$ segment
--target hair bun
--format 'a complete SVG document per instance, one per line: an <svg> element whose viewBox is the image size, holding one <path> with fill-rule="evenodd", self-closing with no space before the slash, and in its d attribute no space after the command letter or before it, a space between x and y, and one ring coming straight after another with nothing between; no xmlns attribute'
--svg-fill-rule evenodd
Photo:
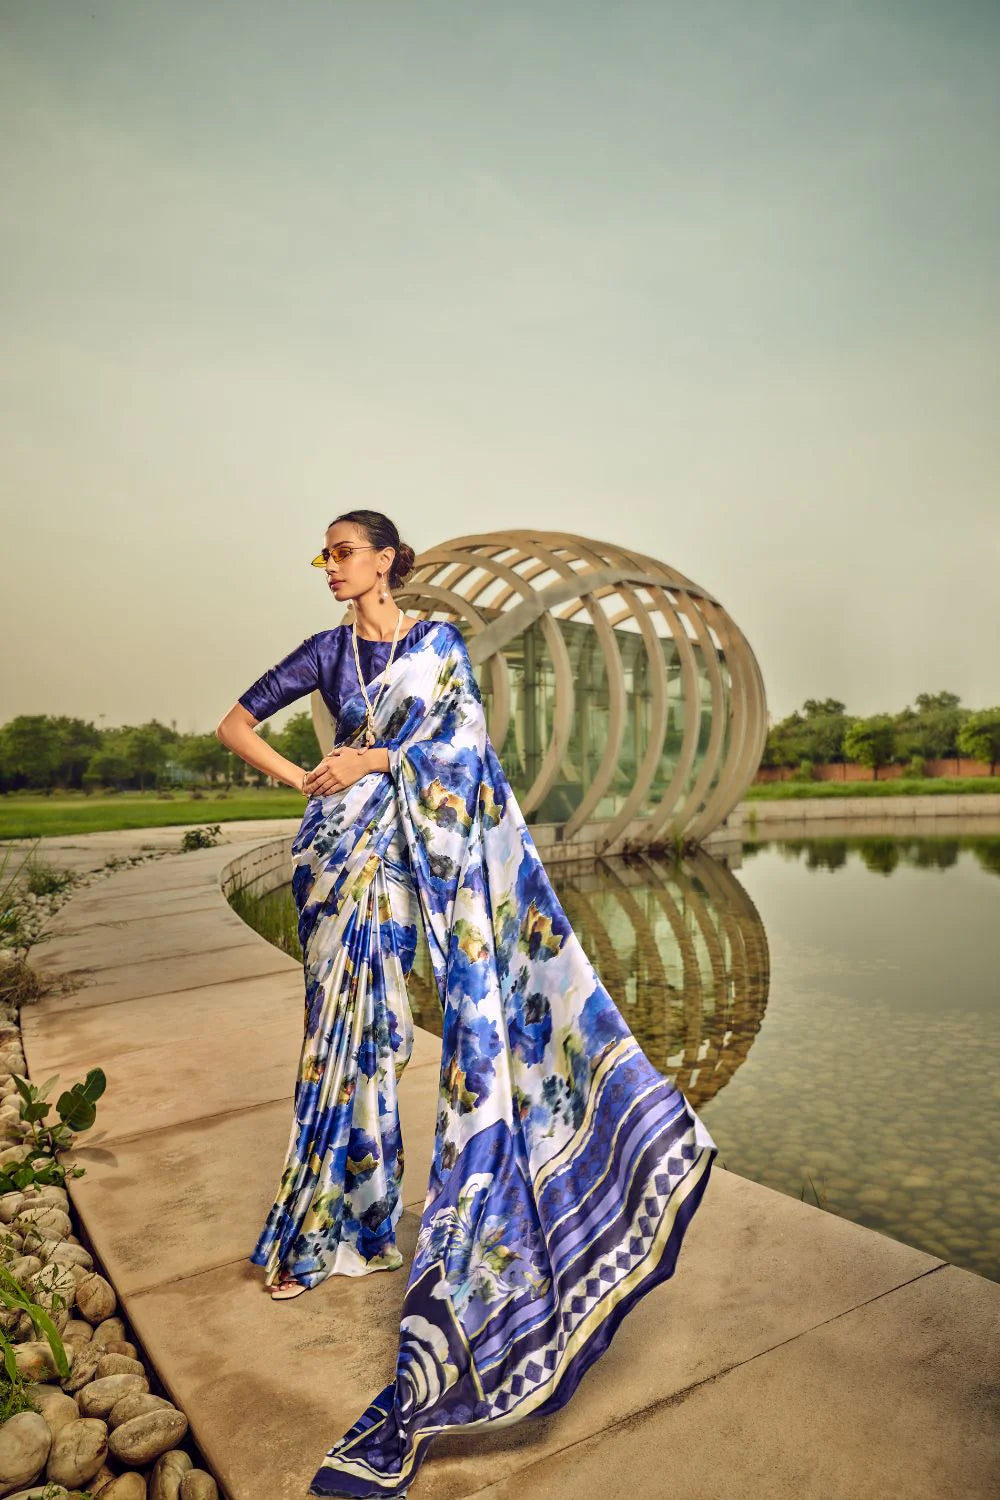
<svg viewBox="0 0 1000 1500"><path fill-rule="evenodd" d="M392 569L392 582L401 583L412 571L415 560L415 553L413 548L405 543L401 542L397 550Z"/></svg>

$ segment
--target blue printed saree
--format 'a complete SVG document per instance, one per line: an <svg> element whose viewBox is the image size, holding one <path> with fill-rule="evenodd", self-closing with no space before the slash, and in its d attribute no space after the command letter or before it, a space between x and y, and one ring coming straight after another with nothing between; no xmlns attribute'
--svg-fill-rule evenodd
<svg viewBox="0 0 1000 1500"><path fill-rule="evenodd" d="M390 772L368 774L342 792L310 799L293 845L293 879L305 973L305 1031L287 1159L277 1197L251 1258L274 1280L281 1270L312 1287L331 1273L360 1274L401 1265L393 1231L402 1211L402 1153L396 1089L414 1038L405 987L421 921L444 1014L436 1131L430 1179L404 1301L395 1379L324 1456L307 1493L314 1496L399 1496L406 1492L434 1434L551 1413L564 1405L636 1300L674 1272L684 1233L707 1186L717 1147L685 1097L648 1062L583 951L556 897L488 736L478 685L458 627L438 621L389 667L376 711L379 743L388 748ZM343 703L337 743L361 741L365 705L360 691Z"/></svg>

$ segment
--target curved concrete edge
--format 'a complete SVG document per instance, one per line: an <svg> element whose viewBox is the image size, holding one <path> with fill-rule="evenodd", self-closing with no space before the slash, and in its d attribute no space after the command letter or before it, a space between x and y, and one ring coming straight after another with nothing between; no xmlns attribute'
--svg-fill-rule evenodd
<svg viewBox="0 0 1000 1500"><path fill-rule="evenodd" d="M766 823L777 825L815 820L836 822L863 819L901 821L970 818L1000 820L1000 794L987 793L905 796L846 796L809 797L769 800L744 800L737 806L745 827Z"/></svg>
<svg viewBox="0 0 1000 1500"><path fill-rule="evenodd" d="M222 886L236 876L272 880L285 855L265 825L255 838L123 871L66 904L38 956L48 973L81 980L81 988L23 1008L22 1029L31 1077L60 1073L67 1084L98 1064L109 1076L95 1126L65 1158L87 1169L69 1185L73 1203L141 1343L230 1500L300 1500L323 1455L392 1375L404 1276L333 1278L293 1302L272 1303L248 1257L271 1204L287 1145L302 1025L302 969L244 926L227 905ZM715 1170L673 1277L636 1307L564 1412L540 1422L440 1442L410 1490L416 1500L483 1495L635 1495L634 1429L671 1453L660 1493L838 1497L893 1494L987 1496L996 1490L997 1414L989 1392L996 1373L1000 1286L725 1170ZM422 1031L400 1090L409 1175L399 1236L405 1254L413 1248L428 1171L436 1102L439 1042Z"/></svg>

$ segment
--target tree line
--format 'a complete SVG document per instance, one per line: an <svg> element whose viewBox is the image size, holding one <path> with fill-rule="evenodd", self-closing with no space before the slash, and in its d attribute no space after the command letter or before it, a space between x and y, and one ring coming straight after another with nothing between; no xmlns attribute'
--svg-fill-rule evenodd
<svg viewBox="0 0 1000 1500"><path fill-rule="evenodd" d="M269 779L225 747L214 734L184 734L154 719L142 725L99 729L84 719L63 716L21 715L0 726L0 793L24 790L50 792L58 788L83 792L141 790L201 785L262 786ZM301 712L291 717L280 733L264 722L256 732L294 763L310 769L322 757L309 712Z"/></svg>
<svg viewBox="0 0 1000 1500"><path fill-rule="evenodd" d="M190 785L261 786L269 778L246 764L212 734L183 734L155 719L141 725L99 729L89 721L64 716L22 715L0 726L0 793L22 790L135 790ZM879 769L902 763L913 775L924 775L926 762L964 756L989 764L993 775L1000 760L1000 707L975 711L963 708L956 693L919 693L913 708L861 718L849 715L844 704L835 699L813 700L770 728L761 764L765 768L792 767L807 776L816 765L852 762L869 767L877 779ZM265 722L256 731L294 764L307 768L317 764L321 753L308 710L293 715L279 733Z"/></svg>
<svg viewBox="0 0 1000 1500"><path fill-rule="evenodd" d="M880 769L902 764L911 775L925 775L927 761L966 758L989 764L993 776L1000 756L1000 706L976 711L962 707L959 695L944 691L918 694L914 705L894 714L888 712L861 718L848 715L845 704L835 699L806 700L801 711L796 711L770 728L761 764L762 768L797 767L805 775L815 766L851 762L870 768L876 780Z"/></svg>

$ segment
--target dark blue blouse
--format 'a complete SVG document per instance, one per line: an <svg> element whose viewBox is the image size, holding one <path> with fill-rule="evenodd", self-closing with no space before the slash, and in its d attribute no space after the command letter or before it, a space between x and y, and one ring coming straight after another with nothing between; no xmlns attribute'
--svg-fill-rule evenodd
<svg viewBox="0 0 1000 1500"><path fill-rule="evenodd" d="M259 722L317 688L335 721L340 718L341 704L359 691L359 686L349 625L340 625L309 636L247 688L238 700ZM362 671L366 685L386 667L392 641L372 641L358 636L358 648ZM418 641L436 621L419 619L397 642L396 657Z"/></svg>

